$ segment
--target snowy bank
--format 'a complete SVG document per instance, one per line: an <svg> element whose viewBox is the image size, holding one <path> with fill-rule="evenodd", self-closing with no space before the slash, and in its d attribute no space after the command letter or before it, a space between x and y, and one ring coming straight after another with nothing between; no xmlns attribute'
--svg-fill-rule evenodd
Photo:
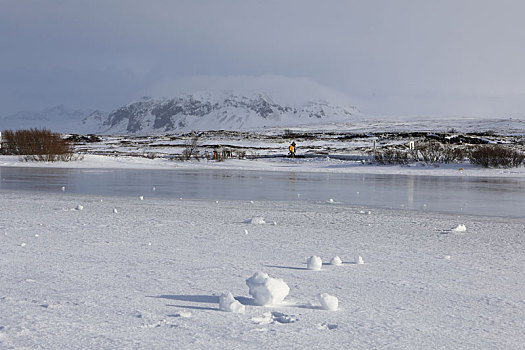
<svg viewBox="0 0 525 350"><path fill-rule="evenodd" d="M328 158L304 159L293 159L283 158L248 160L230 159L219 162L206 160L181 162L159 158L151 159L141 157L119 156L84 155L84 159L70 162L20 162L17 156L10 156L0 155L0 167L39 167L62 168L81 168L135 169L213 169L246 170L294 172L345 173L392 174L439 176L455 176L510 177L525 177L525 167L502 169L487 169L465 163L455 164L442 164L437 167L430 165L419 164L403 165L386 165L364 164L360 162L340 160Z"/></svg>

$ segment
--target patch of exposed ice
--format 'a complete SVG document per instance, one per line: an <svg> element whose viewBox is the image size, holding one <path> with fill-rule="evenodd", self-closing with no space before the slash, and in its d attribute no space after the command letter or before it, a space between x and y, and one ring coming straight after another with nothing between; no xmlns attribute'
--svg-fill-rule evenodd
<svg viewBox="0 0 525 350"><path fill-rule="evenodd" d="M321 324L317 324L317 329L322 330L333 330L338 328L338 325L336 324L330 324L325 322Z"/></svg>
<svg viewBox="0 0 525 350"><path fill-rule="evenodd" d="M293 323L298 320L297 319L295 316L296 315L289 315L279 312L273 312L271 313L273 321L276 322L285 324L288 323Z"/></svg>

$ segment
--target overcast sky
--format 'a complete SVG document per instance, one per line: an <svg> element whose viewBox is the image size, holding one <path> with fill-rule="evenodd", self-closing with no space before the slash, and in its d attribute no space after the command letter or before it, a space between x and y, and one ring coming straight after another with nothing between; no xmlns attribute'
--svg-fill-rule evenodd
<svg viewBox="0 0 525 350"><path fill-rule="evenodd" d="M208 89L258 90L272 94L275 99L306 100L317 98L355 106L366 114L383 115L468 116L525 118L525 1L515 0L412 0L236 0L140 0L0 0L0 116L23 110L34 110L60 104L77 108L97 108L109 111L144 95L171 96L179 92Z"/></svg>

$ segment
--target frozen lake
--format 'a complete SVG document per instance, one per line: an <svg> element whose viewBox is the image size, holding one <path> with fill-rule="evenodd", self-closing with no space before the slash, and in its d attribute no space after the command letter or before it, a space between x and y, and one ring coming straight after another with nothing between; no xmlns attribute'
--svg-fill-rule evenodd
<svg viewBox="0 0 525 350"><path fill-rule="evenodd" d="M328 202L333 199L333 205L340 203L362 206L493 216L525 217L525 180L518 178L454 177L371 174L343 174L216 170L141 170L119 169L77 169L0 167L0 190L60 192L63 185L68 193L100 195L133 196L220 200L260 200L315 201Z"/></svg>

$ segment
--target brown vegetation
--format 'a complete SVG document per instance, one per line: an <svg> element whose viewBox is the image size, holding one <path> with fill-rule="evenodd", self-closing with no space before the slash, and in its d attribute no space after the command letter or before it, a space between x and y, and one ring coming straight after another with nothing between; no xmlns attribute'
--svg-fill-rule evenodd
<svg viewBox="0 0 525 350"><path fill-rule="evenodd" d="M19 130L15 131L9 130L2 132L2 152L5 154L18 155L27 161L68 161L72 160L73 152L73 146L68 140L63 139L59 133L54 133L46 129L32 129L26 130Z"/></svg>

